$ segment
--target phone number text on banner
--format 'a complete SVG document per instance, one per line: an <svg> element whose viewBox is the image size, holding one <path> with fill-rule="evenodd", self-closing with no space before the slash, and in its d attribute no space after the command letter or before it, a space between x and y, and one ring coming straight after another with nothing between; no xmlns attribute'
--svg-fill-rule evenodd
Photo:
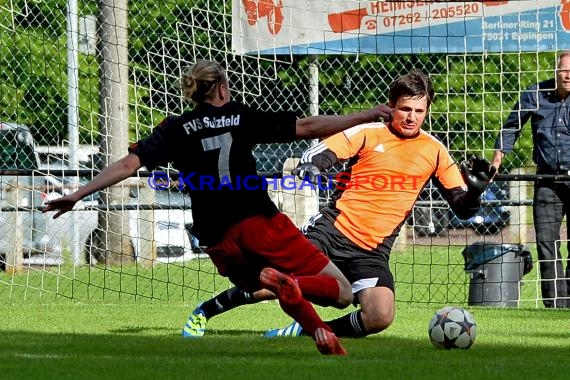
<svg viewBox="0 0 570 380"><path fill-rule="evenodd" d="M385 54L535 51L570 49L570 2L566 0L524 0L453 2L413 1L392 2L378 1L374 2L307 0L234 0L232 27L232 50L238 54L345 54L362 53Z"/></svg>

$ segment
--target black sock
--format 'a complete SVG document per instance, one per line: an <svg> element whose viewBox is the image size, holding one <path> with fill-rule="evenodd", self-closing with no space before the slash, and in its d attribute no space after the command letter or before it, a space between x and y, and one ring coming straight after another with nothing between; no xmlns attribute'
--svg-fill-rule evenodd
<svg viewBox="0 0 570 380"><path fill-rule="evenodd" d="M243 291L235 287L233 287L204 302L200 307L200 308L208 319L239 306L247 304L255 303L258 301L254 299L252 294Z"/></svg>
<svg viewBox="0 0 570 380"><path fill-rule="evenodd" d="M337 337L354 337L354 338L367 336L368 334L366 331L361 317L362 311L358 310L337 319L331 321L325 322L332 330Z"/></svg>

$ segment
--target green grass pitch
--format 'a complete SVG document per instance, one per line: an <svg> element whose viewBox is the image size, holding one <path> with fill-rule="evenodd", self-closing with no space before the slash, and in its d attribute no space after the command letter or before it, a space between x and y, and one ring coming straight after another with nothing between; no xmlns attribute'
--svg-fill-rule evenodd
<svg viewBox="0 0 570 380"><path fill-rule="evenodd" d="M437 255L420 255L415 258L414 287L405 282L397 286L397 298L414 302L398 302L395 321L387 331L361 339L341 339L350 354L346 357L321 356L310 338L265 339L261 335L269 328L286 326L290 320L274 301L239 308L214 318L209 322L207 335L201 339L182 339L180 332L188 314L199 300L226 288L229 283L215 274L208 260L200 260L180 267L168 265L145 268L133 265L116 268L65 267L10 276L0 273L0 379L154 379L439 379L567 379L570 373L570 310L548 310L531 307L499 309L465 306L465 280L450 284L438 278ZM447 304L465 307L474 315L478 326L477 340L469 350L437 350L431 345L427 333L427 325L434 312ZM461 302L426 303L419 295L429 289L429 297L437 296L439 289L453 290L453 297ZM445 250L442 255L458 261L442 260L444 271L461 271L461 258ZM324 320L339 316L354 308L345 309L318 308ZM398 257L399 265L405 265L405 257ZM426 260L425 265L417 265L420 258Z"/></svg>
<svg viewBox="0 0 570 380"><path fill-rule="evenodd" d="M388 330L367 338L342 340L349 353L347 357L320 356L310 338L265 339L261 335L267 328L285 325L289 320L274 301L238 309L212 319L206 337L199 339L182 339L179 333L191 306L180 303L146 302L129 302L110 304L55 301L51 302L16 302L0 306L2 318L0 340L0 378L9 379L298 379L567 379L570 372L570 316L568 311L550 310L469 308L478 322L478 335L474 345L468 350L436 350L427 337L427 324L436 308L429 306L398 305L396 320ZM339 315L337 310L319 309L324 318Z"/></svg>

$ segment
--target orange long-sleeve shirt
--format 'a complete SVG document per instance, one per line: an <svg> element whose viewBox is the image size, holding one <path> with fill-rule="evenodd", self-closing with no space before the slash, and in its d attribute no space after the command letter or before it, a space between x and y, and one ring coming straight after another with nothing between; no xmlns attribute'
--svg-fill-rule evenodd
<svg viewBox="0 0 570 380"><path fill-rule="evenodd" d="M377 250L382 243L390 249L402 225L405 221L422 189L432 176L445 190L468 191L459 169L444 146L440 141L423 131L413 138L405 138L397 135L383 123L371 123L357 126L328 138L306 152L300 162L311 162L322 169L326 169L336 162L349 159L348 168L338 177L333 203L323 213L335 218L334 223L335 227L356 244L368 250Z"/></svg>

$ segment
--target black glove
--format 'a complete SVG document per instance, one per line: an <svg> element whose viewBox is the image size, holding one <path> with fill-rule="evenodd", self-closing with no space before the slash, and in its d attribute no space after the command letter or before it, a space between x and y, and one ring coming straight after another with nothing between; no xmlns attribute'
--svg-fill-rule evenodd
<svg viewBox="0 0 570 380"><path fill-rule="evenodd" d="M482 194L495 175L497 170L489 161L483 158L473 155L467 160L463 161L460 165L463 177L469 189L481 194Z"/></svg>
<svg viewBox="0 0 570 380"><path fill-rule="evenodd" d="M321 173L318 167L311 163L303 163L294 168L291 173L292 175L296 175L299 179L308 181L314 184L318 184L320 180Z"/></svg>

